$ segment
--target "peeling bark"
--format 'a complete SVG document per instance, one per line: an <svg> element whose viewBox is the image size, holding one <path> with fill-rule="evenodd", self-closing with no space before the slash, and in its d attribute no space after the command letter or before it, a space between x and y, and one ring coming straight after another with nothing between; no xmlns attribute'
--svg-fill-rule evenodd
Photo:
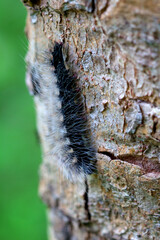
<svg viewBox="0 0 160 240"><path fill-rule="evenodd" d="M37 110L37 124L42 144L44 157L40 172L40 195L48 207L49 231L49 239L147 239L158 240L160 236L160 197L160 84L160 1L142 0L105 0L93 1L77 0L73 1L55 0L43 0L39 1L23 0L28 10L28 16L26 30L29 41L29 50L27 58L31 67L36 60L39 64L45 60L40 56L53 45L55 41L64 43L64 54L66 65L74 73L78 75L83 93L94 139L97 147L98 173L91 176L82 184L73 184L65 180L60 174L55 163L57 159L48 159L45 155L48 150L47 135L49 126L45 120L48 116L46 102L34 97Z"/></svg>

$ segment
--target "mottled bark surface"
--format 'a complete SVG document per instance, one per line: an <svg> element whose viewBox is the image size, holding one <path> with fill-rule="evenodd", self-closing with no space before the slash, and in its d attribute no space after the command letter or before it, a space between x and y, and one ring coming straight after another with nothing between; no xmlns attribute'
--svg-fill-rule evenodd
<svg viewBox="0 0 160 240"><path fill-rule="evenodd" d="M29 1L25 0L28 10L28 15L26 31L29 39L29 65L33 64L35 60L39 62L43 61L39 56L51 47L55 41L64 43L64 53L66 66L79 76L93 135L97 149L98 169L98 174L93 175L88 178L88 184L72 184L64 179L57 168L55 158L49 159L44 157L40 172L40 194L48 207L49 229L49 239L98 239L151 239L158 240L160 236L160 135L160 29L160 1L142 0L105 0L93 1L77 0L73 1L55 0ZM37 123L43 149L44 156L48 149L46 137L49 127L45 120L48 114L46 104L35 97L37 109Z"/></svg>

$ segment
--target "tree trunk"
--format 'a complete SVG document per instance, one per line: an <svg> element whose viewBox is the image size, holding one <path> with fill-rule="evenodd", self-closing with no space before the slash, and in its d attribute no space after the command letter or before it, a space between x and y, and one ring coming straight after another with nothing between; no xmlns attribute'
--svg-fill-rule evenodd
<svg viewBox="0 0 160 240"><path fill-rule="evenodd" d="M37 111L37 124L43 150L44 159L40 169L40 195L48 208L49 230L49 239L76 239L90 239L94 240L103 239L152 239L156 240L160 239L160 198L160 114L160 71L160 1L142 0L101 0L97 1L91 0L34 0L22 0L27 7L28 13L26 32L29 40L28 65L28 76L36 61L38 68L45 59L40 57L57 42L63 42L63 53L66 66L78 76L85 100L86 107L92 133L97 150L97 163L98 173L88 176L84 182L72 183L64 178L55 163L57 159L47 157L48 143L46 139L51 123L47 122L49 103L46 104L47 93L41 100L37 94L34 98Z"/></svg>

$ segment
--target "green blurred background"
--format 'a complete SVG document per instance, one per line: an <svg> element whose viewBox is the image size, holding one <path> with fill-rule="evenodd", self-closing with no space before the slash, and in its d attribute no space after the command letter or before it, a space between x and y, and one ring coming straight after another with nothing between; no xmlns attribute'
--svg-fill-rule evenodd
<svg viewBox="0 0 160 240"><path fill-rule="evenodd" d="M32 98L29 96L28 91L25 85L25 64L24 60L27 49L27 41L25 37L24 31L26 15L26 10L19 0L0 1L0 2L0 240L43 240L47 239L45 207L38 196L38 172L41 160L41 156L40 147L35 135L36 129L35 111Z"/></svg>

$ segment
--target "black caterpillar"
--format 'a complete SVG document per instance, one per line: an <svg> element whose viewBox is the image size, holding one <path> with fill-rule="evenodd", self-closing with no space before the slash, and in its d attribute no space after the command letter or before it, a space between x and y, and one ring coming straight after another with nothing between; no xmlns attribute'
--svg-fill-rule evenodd
<svg viewBox="0 0 160 240"><path fill-rule="evenodd" d="M52 52L52 59L50 65L39 66L39 75L42 80L37 81L38 77L34 75L35 70L31 71L31 79L34 93L36 98L42 96L45 100L48 107L51 108L49 116L47 116L50 127L50 131L47 137L50 144L50 156L57 159L59 167L64 172L65 176L72 181L84 179L86 175L94 173L96 170L96 153L94 145L91 138L91 131L90 131L87 117L84 103L84 99L79 86L79 82L77 78L71 75L71 73L66 69L63 57L62 48L62 44L56 43ZM48 80L49 86L45 84Z"/></svg>

